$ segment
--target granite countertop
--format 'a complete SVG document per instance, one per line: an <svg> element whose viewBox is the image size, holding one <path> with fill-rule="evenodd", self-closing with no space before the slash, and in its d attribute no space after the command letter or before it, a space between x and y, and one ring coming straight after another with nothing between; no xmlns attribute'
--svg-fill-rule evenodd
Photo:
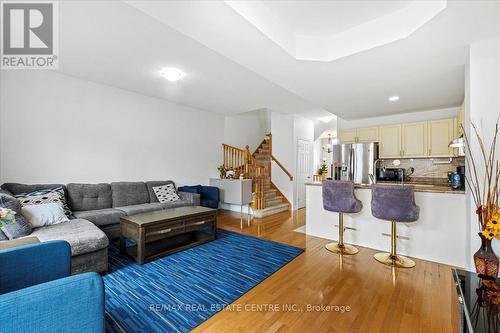
<svg viewBox="0 0 500 333"><path fill-rule="evenodd" d="M455 190L448 186L443 185L425 184L420 183L416 184L409 182L404 185L413 185L415 192L441 193L460 194L465 194L465 191L461 190ZM364 184L355 184L355 189L370 189L372 185ZM305 185L316 186L320 186L323 184L320 182L306 182ZM400 183L393 183L379 182L379 184L390 184L396 186Z"/></svg>

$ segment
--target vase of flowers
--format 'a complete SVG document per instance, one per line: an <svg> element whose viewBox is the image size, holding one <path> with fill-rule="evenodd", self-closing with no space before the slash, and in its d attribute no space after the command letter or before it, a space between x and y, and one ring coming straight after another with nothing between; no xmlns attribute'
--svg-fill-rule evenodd
<svg viewBox="0 0 500 333"><path fill-rule="evenodd" d="M15 216L16 212L10 209L0 207L0 227L2 227L8 223L14 222L15 220Z"/></svg>
<svg viewBox="0 0 500 333"><path fill-rule="evenodd" d="M226 169L224 165L221 165L217 167L218 172L219 170L220 179L225 179L226 177Z"/></svg>
<svg viewBox="0 0 500 333"><path fill-rule="evenodd" d="M500 263L498 258L491 246L491 241L495 238L500 239L500 209L499 205L500 183L500 163L495 156L497 139L499 128L497 119L494 135L491 143L488 149L487 149L481 136L473 123L471 125L481 153L479 163L474 157L471 150L470 139L464 134L467 149L466 158L469 166L467 170L466 182L471 191L472 197L475 205L479 230L479 235L481 239L481 246L478 251L474 254L474 260L476 272L482 274L495 277L498 275Z"/></svg>

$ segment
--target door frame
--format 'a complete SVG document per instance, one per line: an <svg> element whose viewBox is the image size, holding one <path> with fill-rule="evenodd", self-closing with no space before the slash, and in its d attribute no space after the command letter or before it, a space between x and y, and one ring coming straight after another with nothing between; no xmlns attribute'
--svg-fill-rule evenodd
<svg viewBox="0 0 500 333"><path fill-rule="evenodd" d="M294 210L305 208L305 197L304 200L304 206L299 208L299 176L299 147L299 142L301 141L306 143L310 146L309 153L309 167L312 174L308 176L311 181L313 172L314 164L314 141L298 137L297 137L296 141L295 154L295 170L294 193L294 203L293 201Z"/></svg>

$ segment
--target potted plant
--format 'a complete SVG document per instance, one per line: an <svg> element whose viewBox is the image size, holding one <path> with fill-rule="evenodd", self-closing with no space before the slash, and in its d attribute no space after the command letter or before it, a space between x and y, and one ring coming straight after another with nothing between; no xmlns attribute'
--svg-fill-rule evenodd
<svg viewBox="0 0 500 333"><path fill-rule="evenodd" d="M318 172L318 175L321 176L321 177L323 180L326 175L328 171L327 166L325 161L323 161L323 162L317 172Z"/></svg>
<svg viewBox="0 0 500 333"><path fill-rule="evenodd" d="M225 179L226 175L226 167L225 169L224 165L221 165L217 167L218 172L219 170L220 179Z"/></svg>
<svg viewBox="0 0 500 333"><path fill-rule="evenodd" d="M487 150L484 142L475 125L472 122L471 126L480 149L480 161L477 162L471 151L470 139L465 133L464 136L467 150L466 157L468 164L466 182L471 191L472 196L476 209L479 233L478 234L481 239L481 247L474 255L474 260L476 272L482 274L497 277L499 270L499 260L491 246L491 242L493 238L500 239L500 209L499 205L500 183L500 163L496 157L496 146L499 128L497 119L494 135L491 143Z"/></svg>

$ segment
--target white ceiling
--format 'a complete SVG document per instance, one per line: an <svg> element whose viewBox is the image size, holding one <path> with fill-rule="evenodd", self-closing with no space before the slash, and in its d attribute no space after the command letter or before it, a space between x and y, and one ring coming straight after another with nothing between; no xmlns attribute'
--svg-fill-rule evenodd
<svg viewBox="0 0 500 333"><path fill-rule="evenodd" d="M500 1L448 1L447 8L407 38L331 62L316 62L296 60L222 1L163 2L155 1L126 1L162 22L168 25L303 98L345 119L352 119L460 105L463 99L464 89L464 69L469 43L500 34ZM392 95L400 95L400 101L390 104L386 99ZM293 6L295 1L283 1Z"/></svg>
<svg viewBox="0 0 500 333"><path fill-rule="evenodd" d="M286 1L265 1L261 0L243 1L226 0L225 3L293 57L298 60L323 61L331 61L393 42L407 37L427 23L447 7L447 0L417 1L408 1L403 4L391 1L362 2L350 1L314 2L311 7L306 3L301 3ZM316 29L306 29L309 33L295 33L295 25L299 27L298 31L304 31L304 27L314 26ZM297 10L304 9L306 14L299 16ZM323 30L319 30L316 22L322 22ZM312 12L308 12L307 8L314 8ZM331 23L326 25L328 16ZM319 11L322 6L325 12ZM331 26L338 28L332 30ZM290 13L294 14L292 19Z"/></svg>
<svg viewBox="0 0 500 333"><path fill-rule="evenodd" d="M472 42L500 34L500 1L448 1L448 7L428 23L407 38L330 62L297 61L221 0L201 1L69 1L60 3L60 71L66 74L214 112L230 114L265 108L315 117L321 117L330 112L346 119L392 114L417 110L459 105L463 99L464 81L464 68L468 46ZM399 3L362 6L313 1L308 12L306 1L283 1L264 3L287 24L293 25L297 31L323 31L327 33L344 30L379 15L385 15L405 4ZM177 67L187 73L185 78L175 83L170 83L159 76L159 69L165 66ZM392 95L400 95L398 103L388 103L387 98ZM327 22L332 11L337 12L332 23Z"/></svg>
<svg viewBox="0 0 500 333"><path fill-rule="evenodd" d="M60 65L59 71L65 74L143 94L214 112L228 114L244 112L257 109L267 108L283 112L311 115L327 115L328 113L294 94L231 60L121 1L66 1L60 3L60 48ZM176 67L185 72L186 76L178 82L169 82L159 75L161 67Z"/></svg>
<svg viewBox="0 0 500 333"><path fill-rule="evenodd" d="M296 34L304 35L327 36L339 33L354 27L360 24L367 22L401 9L409 5L411 1L391 1L363 0L351 1L339 0L335 1L313 0L277 1L264 0L263 2L268 9L285 25Z"/></svg>

